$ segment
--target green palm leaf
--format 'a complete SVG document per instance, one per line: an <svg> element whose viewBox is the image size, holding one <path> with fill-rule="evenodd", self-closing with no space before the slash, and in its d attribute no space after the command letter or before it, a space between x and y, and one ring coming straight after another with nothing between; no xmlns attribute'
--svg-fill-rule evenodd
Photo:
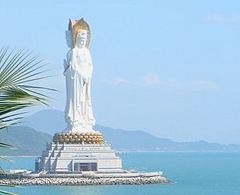
<svg viewBox="0 0 240 195"><path fill-rule="evenodd" d="M43 60L38 59L38 57L32 56L31 52L24 50L11 50L11 51L7 48L2 48L0 51L0 129L4 128L10 125L15 124L22 118L22 112L16 112L23 109L34 105L39 103L46 104L49 97L43 94L42 90L43 91L49 90L54 91L53 89L45 87L40 86L36 86L32 83L45 78L49 76L45 75L46 70L46 64L44 64Z"/></svg>
<svg viewBox="0 0 240 195"><path fill-rule="evenodd" d="M47 102L49 99L48 95L43 94L47 91L56 91L50 88L36 85L37 81L47 78L49 76L45 75L46 71L46 64L41 60L38 57L32 56L31 52L24 50L9 50L9 48L2 48L0 51L0 129L6 128L10 125L17 124L23 117L24 112L22 110L25 108L30 107L36 104L43 104L47 105ZM12 146L0 142L0 148L11 148ZM0 189L0 193L10 195L14 195L14 193L8 192ZM0 167L0 174L4 174L4 170ZM0 160L7 160L6 158L0 157ZM11 187L13 186L7 185L0 185L3 186Z"/></svg>
<svg viewBox="0 0 240 195"><path fill-rule="evenodd" d="M17 194L9 192L2 190L0 190L0 193L8 195L15 195ZM9 187L9 186L8 185L8 187Z"/></svg>

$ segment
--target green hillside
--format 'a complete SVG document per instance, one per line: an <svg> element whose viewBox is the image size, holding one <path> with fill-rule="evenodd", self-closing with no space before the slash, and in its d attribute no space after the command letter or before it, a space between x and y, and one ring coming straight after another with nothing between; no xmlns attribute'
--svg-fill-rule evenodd
<svg viewBox="0 0 240 195"><path fill-rule="evenodd" d="M15 147L11 149L1 149L0 151L0 155L6 155L11 156L18 155L16 156L23 155L40 155L43 149L45 149L46 145L47 142L51 141L52 136L45 133L39 132L35 130L32 128L25 126L14 126L4 130L1 130L0 135L0 141L11 145Z"/></svg>

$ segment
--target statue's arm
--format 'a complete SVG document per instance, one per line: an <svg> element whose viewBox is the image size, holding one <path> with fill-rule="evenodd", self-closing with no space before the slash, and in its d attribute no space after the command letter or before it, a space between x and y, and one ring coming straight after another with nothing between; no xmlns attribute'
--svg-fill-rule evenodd
<svg viewBox="0 0 240 195"><path fill-rule="evenodd" d="M64 73L69 67L69 65L66 59L64 59Z"/></svg>
<svg viewBox="0 0 240 195"><path fill-rule="evenodd" d="M64 59L64 72L65 72L71 67L72 59L72 50L69 50L67 54L66 59Z"/></svg>
<svg viewBox="0 0 240 195"><path fill-rule="evenodd" d="M88 53L87 57L88 55L88 62L91 67L93 64L90 52L89 53L89 49L87 53Z"/></svg>

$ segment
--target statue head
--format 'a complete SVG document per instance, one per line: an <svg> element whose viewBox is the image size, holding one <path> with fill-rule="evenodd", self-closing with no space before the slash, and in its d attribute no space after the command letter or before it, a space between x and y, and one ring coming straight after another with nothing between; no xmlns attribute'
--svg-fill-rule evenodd
<svg viewBox="0 0 240 195"><path fill-rule="evenodd" d="M88 31L84 30L81 30L77 33L75 46L80 48L85 47L87 47L88 35Z"/></svg>
<svg viewBox="0 0 240 195"><path fill-rule="evenodd" d="M87 22L82 18L79 20L69 20L68 35L68 37L70 33L71 35L71 46L72 48L77 47L75 46L82 47L83 46L88 47L90 42L90 28Z"/></svg>

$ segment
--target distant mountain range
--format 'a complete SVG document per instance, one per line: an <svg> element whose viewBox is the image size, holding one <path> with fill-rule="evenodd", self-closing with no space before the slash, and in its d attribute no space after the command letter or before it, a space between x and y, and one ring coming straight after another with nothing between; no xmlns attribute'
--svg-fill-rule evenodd
<svg viewBox="0 0 240 195"><path fill-rule="evenodd" d="M1 148L0 151L0 155L4 156L8 156L31 155L40 155L42 151L46 147L46 143L51 141L52 137L51 135L41 132L36 131L32 128L25 126L14 126L0 132L0 141L6 143L7 143L13 146L13 148L9 149L5 149Z"/></svg>
<svg viewBox="0 0 240 195"><path fill-rule="evenodd" d="M66 125L64 119L64 113L60 111L54 110L44 110L34 114L26 119L22 126L11 127L6 131L2 131L0 134L0 141L4 141L15 146L15 149L9 150L0 150L0 155L40 155L41 151L45 149L46 142L50 142L54 133L59 132L66 128ZM210 143L205 141L189 142L176 142L169 139L160 138L147 133L143 131L130 131L118 129L113 129L109 127L105 127L100 125L96 125L95 129L101 131L106 141L112 145L113 149L117 150L126 151L240 151L240 145L225 145L214 143Z"/></svg>

